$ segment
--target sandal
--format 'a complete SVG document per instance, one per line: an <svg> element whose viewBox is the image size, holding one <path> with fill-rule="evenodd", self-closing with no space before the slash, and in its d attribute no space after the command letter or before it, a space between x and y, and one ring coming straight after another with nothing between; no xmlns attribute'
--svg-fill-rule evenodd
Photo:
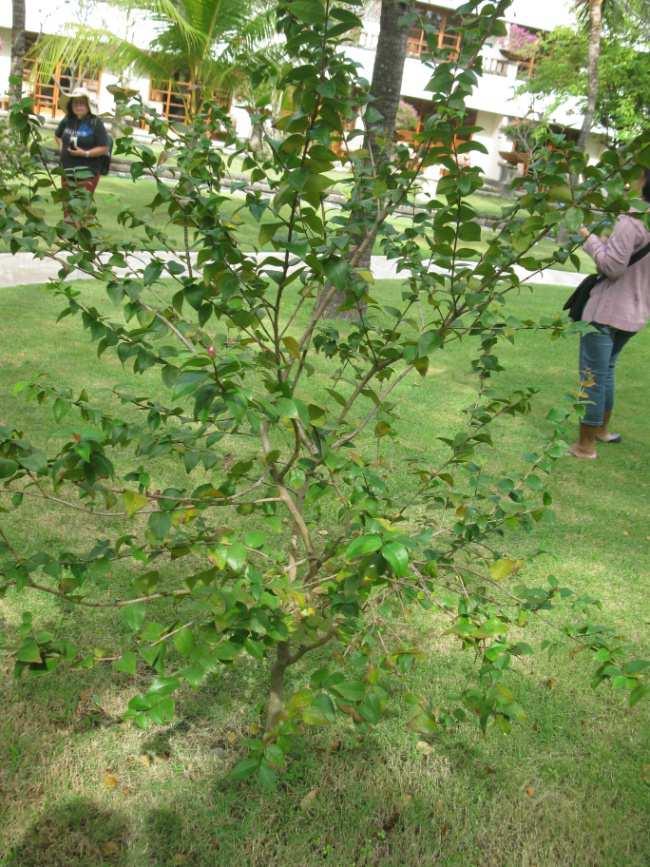
<svg viewBox="0 0 650 867"><path fill-rule="evenodd" d="M568 455L578 459L585 460L593 460L597 458L597 453L586 453L581 451L574 446L571 446L568 451Z"/></svg>
<svg viewBox="0 0 650 867"><path fill-rule="evenodd" d="M622 442L622 435L615 433L609 433L604 436L597 435L596 438L599 442L608 443L618 443Z"/></svg>

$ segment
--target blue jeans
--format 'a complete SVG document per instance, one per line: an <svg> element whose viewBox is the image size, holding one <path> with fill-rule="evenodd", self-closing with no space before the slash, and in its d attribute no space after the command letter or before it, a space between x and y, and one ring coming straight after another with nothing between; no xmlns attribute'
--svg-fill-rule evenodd
<svg viewBox="0 0 650 867"><path fill-rule="evenodd" d="M588 386L582 385L587 396L586 411L581 423L598 427L603 425L605 413L611 412L614 404L615 386L615 366L620 352L635 332L622 331L611 326L595 323L591 323L597 330L582 335L580 339L580 374L582 382L594 382Z"/></svg>

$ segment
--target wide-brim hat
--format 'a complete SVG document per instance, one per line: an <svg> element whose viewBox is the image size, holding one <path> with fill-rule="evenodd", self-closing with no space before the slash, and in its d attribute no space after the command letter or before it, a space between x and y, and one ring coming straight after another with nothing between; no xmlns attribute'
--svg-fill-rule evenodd
<svg viewBox="0 0 650 867"><path fill-rule="evenodd" d="M60 107L66 112L72 99L86 99L90 111L94 110L97 106L95 94L83 87L77 87L66 93L62 91L60 97Z"/></svg>

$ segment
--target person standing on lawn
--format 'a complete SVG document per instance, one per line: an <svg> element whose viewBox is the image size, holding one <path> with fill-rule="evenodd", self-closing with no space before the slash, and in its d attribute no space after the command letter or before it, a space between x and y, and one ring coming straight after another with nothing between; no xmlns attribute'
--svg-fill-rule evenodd
<svg viewBox="0 0 650 867"><path fill-rule="evenodd" d="M587 399L585 414L580 425L578 441L570 447L570 454L579 459L593 459L597 458L596 443L620 443L621 435L609 432L609 423L614 403L615 383L615 366L621 351L634 334L644 328L650 318L650 252L628 268L629 259L638 251L650 243L650 233L639 216L632 212L619 216L608 239L604 241L584 226L580 231L585 240L584 249L593 259L599 272L606 278L594 287L582 314L582 320L594 326L594 330L582 335L580 339L580 376ZM645 201L650 202L650 170L645 170L634 185Z"/></svg>
<svg viewBox="0 0 650 867"><path fill-rule="evenodd" d="M92 198L99 181L101 166L100 158L108 153L108 139L106 130L100 118L92 112L91 94L83 88L77 88L66 96L66 113L55 131L55 137L60 154L61 164L64 171L62 186L71 189L86 189Z"/></svg>

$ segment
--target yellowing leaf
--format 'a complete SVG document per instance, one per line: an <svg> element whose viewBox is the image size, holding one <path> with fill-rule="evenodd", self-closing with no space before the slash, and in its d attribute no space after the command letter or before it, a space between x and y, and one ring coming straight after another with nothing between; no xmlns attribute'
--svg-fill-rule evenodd
<svg viewBox="0 0 650 867"><path fill-rule="evenodd" d="M113 774L107 771L104 775L103 782L104 786L109 789L115 789L118 785L119 781L117 777Z"/></svg>
<svg viewBox="0 0 650 867"><path fill-rule="evenodd" d="M293 336L287 336L282 338L282 342L285 347L292 358L296 359L300 359L300 350L298 342Z"/></svg>
<svg viewBox="0 0 650 867"><path fill-rule="evenodd" d="M137 492L128 490L123 492L123 498L127 514L131 517L149 503L147 497Z"/></svg>
<svg viewBox="0 0 650 867"><path fill-rule="evenodd" d="M523 563L523 560L516 560L505 558L500 558L493 563L490 567L490 574L493 580L500 581L508 577L520 569Z"/></svg>

